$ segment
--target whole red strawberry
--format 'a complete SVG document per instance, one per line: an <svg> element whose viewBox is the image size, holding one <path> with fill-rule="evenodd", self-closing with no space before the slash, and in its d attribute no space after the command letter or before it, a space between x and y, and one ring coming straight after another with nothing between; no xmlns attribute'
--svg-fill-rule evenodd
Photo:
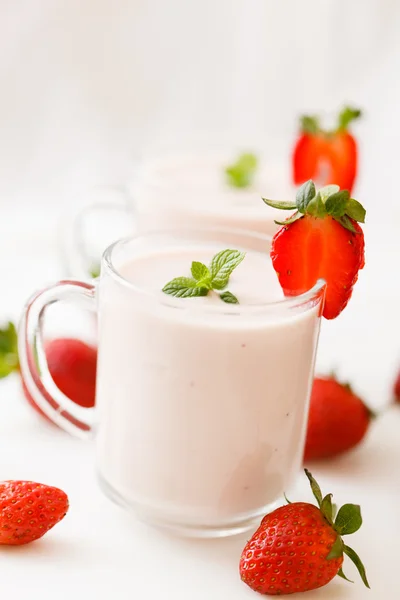
<svg viewBox="0 0 400 600"><path fill-rule="evenodd" d="M364 267L364 235L358 222L365 223L365 208L356 200L351 198L348 190L340 190L338 186L333 185L322 188L317 192L313 180L301 185L297 193L295 202L285 202L263 199L267 205L280 209L297 211L286 221L276 221L281 227L273 237L270 253L274 269L277 273L280 284L286 296L295 296L310 290L320 279L326 282L326 290L323 316L327 319L335 319L346 306L352 294L353 287L358 279L358 271Z"/></svg>
<svg viewBox="0 0 400 600"><path fill-rule="evenodd" d="M307 461L332 457L349 450L359 444L365 436L369 428L373 415L361 399L354 393L349 384L341 384L333 377L321 378L315 377L311 397L304 460Z"/></svg>
<svg viewBox="0 0 400 600"><path fill-rule="evenodd" d="M68 496L60 489L46 485L29 481L5 481L0 483L0 545L21 545L29 543L41 537L65 517L69 507Z"/></svg>
<svg viewBox="0 0 400 600"><path fill-rule="evenodd" d="M310 473L305 470L319 507L304 502L290 503L275 510L263 518L258 529L247 543L242 553L239 568L242 581L255 591L268 595L282 595L308 591L324 586L337 575L347 580L341 569L345 553L356 566L365 585L369 587L364 567L358 555L342 541L342 536L353 533L361 527L362 521L360 506L347 503L339 510L335 520L331 493L323 498L320 488Z"/></svg>
<svg viewBox="0 0 400 600"><path fill-rule="evenodd" d="M394 389L394 397L396 402L400 402L400 370L397 377L397 378L395 382Z"/></svg>
<svg viewBox="0 0 400 600"><path fill-rule="evenodd" d="M322 130L318 116L302 116L300 122L300 135L296 142L293 153L293 180L296 185L302 184L309 179L314 179L322 186L330 184L336 184L343 189L347 189L351 192L356 178L358 158L357 144L355 139L348 129L350 123L361 116L361 111L350 107L345 107L339 114L336 128L332 131Z"/></svg>
<svg viewBox="0 0 400 600"><path fill-rule="evenodd" d="M96 371L97 359L97 350L80 340L72 338L61 338L51 340L45 343L45 353L50 373L56 385L70 400L83 407L93 407L95 402ZM16 328L9 322L7 328L0 330L0 378L6 376L14 371L19 371L19 365ZM22 381L23 390L28 401L41 415L45 416L29 393L24 381ZM49 401L53 406L57 406L49 397Z"/></svg>

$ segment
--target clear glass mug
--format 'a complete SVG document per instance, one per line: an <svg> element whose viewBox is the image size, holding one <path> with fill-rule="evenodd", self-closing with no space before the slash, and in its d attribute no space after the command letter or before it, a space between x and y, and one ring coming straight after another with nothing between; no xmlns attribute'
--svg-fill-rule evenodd
<svg viewBox="0 0 400 600"><path fill-rule="evenodd" d="M21 368L28 390L44 413L63 429L84 439L95 434L98 477L102 488L109 497L150 523L184 535L209 537L235 534L250 528L279 500L298 474L302 462L309 398L312 383L325 286L322 280L301 296L255 303L232 305L206 298L183 300L163 294L151 279L160 261L167 265L179 251L199 259L207 251L233 247L246 251L252 261L261 257L266 270L273 270L269 255L270 239L258 234L241 231L207 229L157 232L140 235L116 242L103 254L100 279L94 284L76 281L62 281L34 295L27 303L19 326L19 349ZM96 407L88 409L77 406L62 394L51 379L43 350L42 328L47 306L60 301L75 302L98 313L98 353ZM145 278L126 276L127 265L140 270L142 264L152 267Z"/></svg>
<svg viewBox="0 0 400 600"><path fill-rule="evenodd" d="M254 183L247 188L235 188L227 183L225 168L247 149L246 143L240 144L230 136L205 133L201 135L190 136L186 139L168 140L148 148L136 162L132 179L127 185L118 188L110 186L98 187L92 195L94 200L74 217L67 227L63 248L64 262L68 275L88 280L93 273L92 265L98 264L103 250L116 239L139 232L146 232L169 228L223 227L246 229L270 235L274 234L277 228L274 219L281 218L280 212L264 205L261 196L279 199L288 199L295 196L296 191L291 184L290 165L286 148L282 149L282 141L269 138L267 148L261 148L253 142L249 148L257 154L259 164ZM96 193L106 197L96 199Z"/></svg>

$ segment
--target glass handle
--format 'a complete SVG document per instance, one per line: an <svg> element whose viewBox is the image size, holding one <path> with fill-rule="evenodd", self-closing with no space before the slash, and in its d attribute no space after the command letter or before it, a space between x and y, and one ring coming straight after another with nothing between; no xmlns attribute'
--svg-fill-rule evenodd
<svg viewBox="0 0 400 600"><path fill-rule="evenodd" d="M74 436L84 439L91 437L94 420L95 408L84 408L71 401L55 384L49 372L43 342L43 326L46 309L51 305L60 301L77 303L83 308L96 312L95 287L87 283L66 280L55 284L35 294L26 304L19 323L18 340L18 351L22 378L31 397L44 414L58 426Z"/></svg>
<svg viewBox="0 0 400 600"><path fill-rule="evenodd" d="M133 199L124 187L109 186L92 193L105 196L107 200L95 201L78 212L69 223L63 225L63 230L62 234L63 240L61 249L64 263L68 277L75 277L85 280L90 280L97 277L102 254L105 248L118 239L132 234L137 225L137 211Z"/></svg>

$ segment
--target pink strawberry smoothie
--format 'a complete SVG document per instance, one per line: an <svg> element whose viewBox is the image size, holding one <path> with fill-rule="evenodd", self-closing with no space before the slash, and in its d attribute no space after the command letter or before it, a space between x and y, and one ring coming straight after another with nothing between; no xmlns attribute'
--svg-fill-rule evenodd
<svg viewBox="0 0 400 600"><path fill-rule="evenodd" d="M98 415L97 460L100 479L114 497L121 499L148 521L177 529L226 531L244 529L279 499L297 475L302 459L308 406L319 327L319 301L314 294L306 303L288 308L287 303L267 304L284 300L268 254L268 244L264 251L248 250L243 261L231 275L228 289L238 297L240 305L224 304L214 291L208 297L180 299L168 296L161 291L165 283L176 276L190 276L191 260L210 261L215 253L229 246L206 241L194 246L171 244L166 247L149 244L138 249L134 258L127 261L124 251L114 260L115 276L100 280L100 328L97 392Z"/></svg>
<svg viewBox="0 0 400 600"><path fill-rule="evenodd" d="M138 209L138 223L141 231L152 231L167 227L206 226L241 228L272 235L278 228L273 219L281 219L281 212L264 205L261 199L262 195L283 200L294 197L293 187L289 184L290 176L285 171L285 165L262 159L251 186L244 188L235 188L228 183L224 170L229 160L229 152L224 155L210 154L190 154L183 156L179 155L155 160L146 165L132 186L132 193Z"/></svg>

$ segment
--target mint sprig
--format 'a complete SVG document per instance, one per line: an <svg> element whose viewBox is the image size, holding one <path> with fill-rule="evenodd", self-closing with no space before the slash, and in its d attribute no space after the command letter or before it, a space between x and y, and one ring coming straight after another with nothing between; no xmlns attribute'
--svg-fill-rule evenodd
<svg viewBox="0 0 400 600"><path fill-rule="evenodd" d="M315 217L322 218L330 216L340 223L344 227L352 232L356 232L352 220L361 223L365 223L366 212L364 208L358 201L350 197L349 190L340 190L339 186L335 185L328 185L317 190L313 181L309 180L299 187L297 193L295 202L276 201L263 198L262 199L267 205L273 208L284 210L297 210L290 218L285 221L274 221L279 225L289 225L307 214Z"/></svg>
<svg viewBox="0 0 400 600"><path fill-rule="evenodd" d="M242 262L245 257L245 253L231 249L226 249L216 254L212 259L209 267L202 263L197 261L192 261L191 270L192 277L181 277L175 278L167 283L161 290L165 293L180 298L184 298L206 296L211 290L223 292L219 294L220 299L225 302L231 304L238 304L239 301L235 295L225 289L229 282L230 276L235 268Z"/></svg>
<svg viewBox="0 0 400 600"><path fill-rule="evenodd" d="M234 187L243 188L250 186L252 184L258 165L258 159L253 153L244 153L239 156L236 162L226 167L225 172L229 184Z"/></svg>

